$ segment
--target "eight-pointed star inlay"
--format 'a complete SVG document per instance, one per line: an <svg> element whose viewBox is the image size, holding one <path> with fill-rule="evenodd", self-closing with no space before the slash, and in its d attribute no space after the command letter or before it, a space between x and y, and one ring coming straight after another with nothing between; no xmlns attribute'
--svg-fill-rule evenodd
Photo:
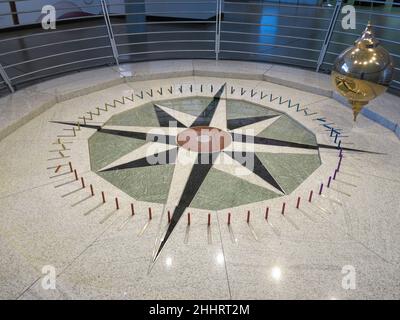
<svg viewBox="0 0 400 320"><path fill-rule="evenodd" d="M239 168L243 174L238 177L281 195L286 194L284 190L270 172L267 165L263 164L257 156L256 152L308 154L315 154L319 152L319 148L337 149L337 145L330 145L318 144L312 145L256 136L283 115L281 114L233 119L227 119L226 104L226 84L223 84L214 97L198 117L158 104L154 104L154 109L161 127L122 126L81 124L81 127L91 128L104 133L145 140L145 144L99 170L100 172L120 170L164 164L175 164L171 185L166 202L165 208L174 208L170 224L156 245L153 261L156 260L181 217L191 203L210 170L214 168L233 175ZM163 162L149 160L151 155L164 160ZM59 124L77 125L71 122L52 121ZM341 148L347 150L364 152L361 150L347 148ZM222 142L214 141L215 134ZM189 130L192 134L186 134Z"/></svg>

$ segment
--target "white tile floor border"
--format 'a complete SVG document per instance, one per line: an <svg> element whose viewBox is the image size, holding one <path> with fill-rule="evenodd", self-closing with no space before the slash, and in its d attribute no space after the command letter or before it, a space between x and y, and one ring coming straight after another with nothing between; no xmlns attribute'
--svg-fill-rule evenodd
<svg viewBox="0 0 400 320"><path fill-rule="evenodd" d="M307 70L285 66L260 63L237 61L190 60L165 60L126 64L117 67L109 67L71 74L66 76L43 82L21 90L0 99L0 140L49 108L60 102L123 83L139 81L191 76L223 77L241 79L265 81L336 99L344 105L349 106L344 99L332 91L329 75L322 74ZM400 97L386 93L372 102L361 112L364 116L382 125L392 131L400 138Z"/></svg>

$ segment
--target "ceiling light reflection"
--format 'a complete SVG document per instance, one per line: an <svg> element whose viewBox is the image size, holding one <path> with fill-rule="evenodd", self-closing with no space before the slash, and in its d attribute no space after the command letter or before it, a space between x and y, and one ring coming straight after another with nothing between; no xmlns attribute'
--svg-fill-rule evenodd
<svg viewBox="0 0 400 320"><path fill-rule="evenodd" d="M271 271L271 275L274 280L279 281L281 278L282 273L281 268L277 267L273 267Z"/></svg>
<svg viewBox="0 0 400 320"><path fill-rule="evenodd" d="M223 253L219 253L216 258L217 263L219 264L223 264L224 262L224 257Z"/></svg>
<svg viewBox="0 0 400 320"><path fill-rule="evenodd" d="M165 261L166 266L168 267L172 266L172 258L171 257L167 257Z"/></svg>

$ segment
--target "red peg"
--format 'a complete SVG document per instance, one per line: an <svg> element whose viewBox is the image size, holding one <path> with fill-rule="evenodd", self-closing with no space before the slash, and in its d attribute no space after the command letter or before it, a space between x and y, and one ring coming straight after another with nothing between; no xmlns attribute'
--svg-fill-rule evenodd
<svg viewBox="0 0 400 320"><path fill-rule="evenodd" d="M228 213L228 220L227 224L230 225L231 223L231 213Z"/></svg>
<svg viewBox="0 0 400 320"><path fill-rule="evenodd" d="M134 206L132 202L131 205L131 215L133 216L135 214L134 210Z"/></svg>
<svg viewBox="0 0 400 320"><path fill-rule="evenodd" d="M297 200L296 208L299 209L301 199L299 196Z"/></svg>
<svg viewBox="0 0 400 320"><path fill-rule="evenodd" d="M212 214L208 213L208 226L212 225L211 224L211 215Z"/></svg>
<svg viewBox="0 0 400 320"><path fill-rule="evenodd" d="M119 206L119 202L117 196L115 199L116 209L119 210L120 209Z"/></svg>
<svg viewBox="0 0 400 320"><path fill-rule="evenodd" d="M267 207L265 213L265 219L268 220L269 211L269 207Z"/></svg>
<svg viewBox="0 0 400 320"><path fill-rule="evenodd" d="M102 198L103 203L106 203L105 195L103 191L101 192Z"/></svg>
<svg viewBox="0 0 400 320"><path fill-rule="evenodd" d="M248 210L247 213L247 223L251 222L250 221L250 210Z"/></svg>
<svg viewBox="0 0 400 320"><path fill-rule="evenodd" d="M191 221L191 217L189 212L187 215L187 220L188 218L187 224L190 225Z"/></svg>
<svg viewBox="0 0 400 320"><path fill-rule="evenodd" d="M310 192L308 201L311 202L312 201L313 191L312 189Z"/></svg>
<svg viewBox="0 0 400 320"><path fill-rule="evenodd" d="M171 216L170 211L167 212L168 218L168 223L172 222L171 221Z"/></svg>
<svg viewBox="0 0 400 320"><path fill-rule="evenodd" d="M150 207L148 208L149 220L153 219L152 218L152 211Z"/></svg>
<svg viewBox="0 0 400 320"><path fill-rule="evenodd" d="M284 215L285 211L286 203L284 202L282 206L282 209L281 214Z"/></svg>
<svg viewBox="0 0 400 320"><path fill-rule="evenodd" d="M321 183L319 191L319 195L321 195L323 190L324 185L325 184Z"/></svg>

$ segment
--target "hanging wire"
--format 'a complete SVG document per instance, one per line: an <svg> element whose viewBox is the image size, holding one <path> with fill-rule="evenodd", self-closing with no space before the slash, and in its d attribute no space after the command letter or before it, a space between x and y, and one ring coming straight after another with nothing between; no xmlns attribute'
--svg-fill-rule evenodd
<svg viewBox="0 0 400 320"><path fill-rule="evenodd" d="M370 9L368 21L369 22L367 23L372 25L372 20L371 22L372 18L373 2L373 0L370 0Z"/></svg>

